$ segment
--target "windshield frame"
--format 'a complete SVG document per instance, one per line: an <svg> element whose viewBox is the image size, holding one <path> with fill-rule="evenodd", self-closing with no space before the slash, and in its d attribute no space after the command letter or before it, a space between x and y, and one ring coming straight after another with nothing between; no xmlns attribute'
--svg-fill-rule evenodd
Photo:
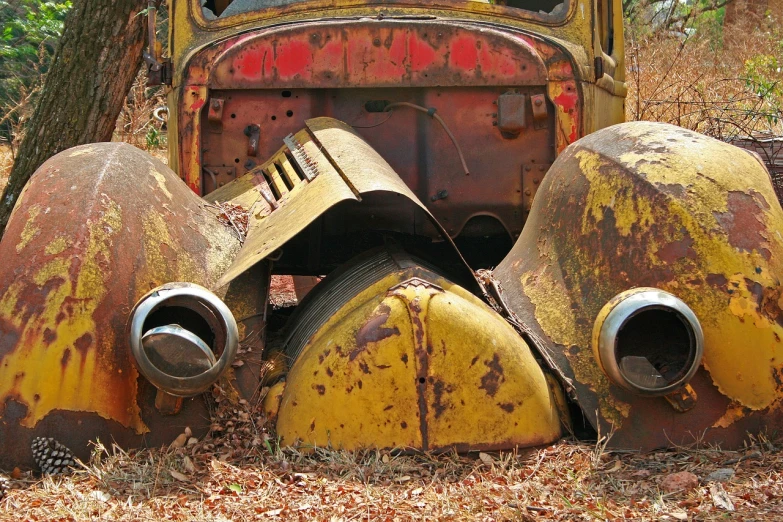
<svg viewBox="0 0 783 522"><path fill-rule="evenodd" d="M339 5L333 0L316 0L294 1L287 5L267 8L263 10L240 13L224 18L207 19L202 12L201 0L185 0L188 6L189 16L201 29L215 31L250 23L269 22L282 18L298 17L310 19L338 17L340 11L363 9L390 17L431 15L444 12L458 14L470 14L522 21L548 26L562 26L569 22L573 15L579 0L563 0L565 7L561 13L556 15L539 13L519 8L467 0L450 1L444 0L342 0Z"/></svg>

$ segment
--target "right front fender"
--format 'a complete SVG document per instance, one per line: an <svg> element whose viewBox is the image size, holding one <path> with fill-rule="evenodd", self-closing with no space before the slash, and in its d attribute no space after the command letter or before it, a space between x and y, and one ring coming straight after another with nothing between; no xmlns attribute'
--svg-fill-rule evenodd
<svg viewBox="0 0 783 522"><path fill-rule="evenodd" d="M609 445L646 449L701 440L737 448L748 433L783 428L783 413L780 409L783 396L783 214L768 174L756 158L741 149L671 125L637 122L613 126L587 136L565 150L549 170L536 196L529 221L514 248L493 273L502 286L505 304L542 339L541 347L565 379L572 381L574 394L586 417L603 435L615 431ZM703 363L690 384L694 406L681 414L662 397L644 397L621 388L604 373L594 356L593 327L604 305L620 293L636 287L653 287L676 295L694 311L704 331Z"/></svg>

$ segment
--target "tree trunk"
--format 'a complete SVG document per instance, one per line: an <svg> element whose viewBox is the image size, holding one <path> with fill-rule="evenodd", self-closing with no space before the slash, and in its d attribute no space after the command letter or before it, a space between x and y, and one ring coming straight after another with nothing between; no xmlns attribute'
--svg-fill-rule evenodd
<svg viewBox="0 0 783 522"><path fill-rule="evenodd" d="M111 140L117 118L139 68L144 42L146 19L140 12L146 8L147 0L74 0L73 5L64 22L64 28L38 104L28 124L6 187L0 199L0 233L1 237L15 203L24 186L36 169L47 159L60 151L81 144Z"/></svg>

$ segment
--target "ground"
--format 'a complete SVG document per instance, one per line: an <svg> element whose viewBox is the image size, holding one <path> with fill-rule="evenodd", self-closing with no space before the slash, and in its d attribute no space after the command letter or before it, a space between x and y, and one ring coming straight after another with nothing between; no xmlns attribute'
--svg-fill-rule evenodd
<svg viewBox="0 0 783 522"><path fill-rule="evenodd" d="M645 454L606 451L604 444L566 439L548 447L513 452L406 456L386 451L347 452L319 449L308 453L278 448L268 424L254 405L228 406L217 391L210 400L216 401L212 433L200 441L184 435L170 448L126 452L97 442L93 459L66 477L41 477L31 471L7 470L11 488L0 502L0 520L325 520L639 520L783 520L783 440L752 439L743 451L721 451L717 448L695 446ZM290 277L274 276L272 302L277 307L291 306L296 300ZM0 191L10 168L10 149L0 147ZM684 476L688 490L670 491L672 479ZM685 471L694 475L674 475Z"/></svg>
<svg viewBox="0 0 783 522"><path fill-rule="evenodd" d="M40 479L28 473L18 473L12 488L0 505L0 518L11 520L289 520L659 520L780 520L783 515L782 452L764 439L738 453L706 448L656 452L645 455L602 451L601 445L564 441L548 447L511 453L403 456L371 450L353 453L319 450L309 455L290 450L279 450L263 434L253 433L253 420L242 421L242 411L233 422L234 432L175 448L126 453L97 447L94 461L70 476ZM702 480L689 491L668 493L663 489L668 476L681 471L692 472ZM721 469L726 482L706 480L708 475Z"/></svg>

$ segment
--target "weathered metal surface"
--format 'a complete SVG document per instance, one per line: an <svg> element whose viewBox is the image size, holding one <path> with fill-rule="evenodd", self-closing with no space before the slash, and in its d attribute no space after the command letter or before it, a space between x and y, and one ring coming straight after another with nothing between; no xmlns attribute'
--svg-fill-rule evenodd
<svg viewBox="0 0 783 522"><path fill-rule="evenodd" d="M358 21L317 21L253 31L209 45L190 59L184 73L179 127L181 174L192 187L203 187L201 165L250 165L242 134L249 123L262 126L257 157L265 158L275 153L281 138L300 129L305 119L322 116L334 117L356 126L365 139L387 160L454 238L473 219L470 230L476 233L477 223L490 223L483 234L518 236L524 224L519 168L523 163L550 164L556 152L581 135L583 103L577 91L579 69L572 66L573 57L558 44L518 32L456 21L362 19ZM494 125L497 98L511 88L544 104L535 125L528 125L516 141L502 138ZM462 148L472 176L457 176L461 164L447 135L427 117L400 109L386 122L387 115L366 112L364 103L373 100L412 101L434 108L448 122ZM193 88L209 88L209 97L226 100L223 115L223 134L193 132L201 116L193 113ZM445 190L451 197L431 202L431 196ZM434 238L438 232L431 227L420 232ZM198 95L199 103L208 104L205 90Z"/></svg>
<svg viewBox="0 0 783 522"><path fill-rule="evenodd" d="M498 110L497 115L497 123L498 129L502 132L507 133L514 137L518 136L521 131L526 127L526 111L527 99L523 94L513 91L505 93L498 97L497 105Z"/></svg>
<svg viewBox="0 0 783 522"><path fill-rule="evenodd" d="M532 21L536 23L560 26L577 12L577 2L567 0L550 12L491 3L487 1L452 3L445 4L436 0L403 1L397 0L380 4L369 4L364 0L344 0L339 3L327 0L315 0L301 7L294 3L253 8L247 5L241 6L234 6L226 12L219 6L230 4L229 0L215 0L214 9L204 8L201 0L189 0L189 12L182 6L181 12L190 17L195 24L213 29L230 28L249 22L267 21L277 19L288 15L314 12L320 14L333 9L332 17L345 17L357 8L380 14L380 18L404 15L435 16L465 16L469 14L479 14L490 15L496 19ZM581 22L585 21L585 10L581 9Z"/></svg>
<svg viewBox="0 0 783 522"><path fill-rule="evenodd" d="M547 70L541 58L529 44L509 33L489 28L473 30L454 24L431 22L412 23L391 20L374 22L321 22L316 28L308 24L238 37L230 44L222 44L220 54L207 53L191 62L191 71L202 69L210 71L205 83L218 90L275 87L300 88L316 85L323 88L374 87L398 87L402 85L435 86L446 84L467 85L544 85L547 79Z"/></svg>
<svg viewBox="0 0 783 522"><path fill-rule="evenodd" d="M62 152L45 163L32 177L12 216L0 246L0 386L0 424L0 466L33 465L28 447L33 436L52 436L85 458L89 453L87 442L98 437L128 446L166 443L188 425L196 432L205 431L208 417L200 398L184 401L180 415L166 418L154 409L155 389L136 374L125 333L128 314L136 301L152 288L169 281L188 281L212 286L238 250L238 239L201 205L201 201L163 163L128 145L106 143L82 146Z"/></svg>
<svg viewBox="0 0 783 522"><path fill-rule="evenodd" d="M337 311L325 318L291 367L280 401L277 430L283 444L324 445L347 449L367 447L416 449L425 451L499 449L547 444L562 436L556 398L526 344L506 322L472 294L416 264L403 262L396 270L338 303ZM349 270L342 277L351 278L354 274Z"/></svg>
<svg viewBox="0 0 783 522"><path fill-rule="evenodd" d="M592 134L566 150L553 165L539 189L525 231L508 256L494 272L509 308L544 341L543 346L560 371L571 379L584 414L604 435L615 429L609 445L645 449L699 440L737 448L748 432L783 429L781 378L783 365L783 317L780 281L783 276L783 211L777 201L768 174L752 154L692 132L668 125L640 122L615 126ZM641 286L660 288L681 298L696 314L704 331L704 358L682 406L675 408L663 398L644 398L611 384L596 362L591 346L591 333L598 313L607 302L622 291Z"/></svg>
<svg viewBox="0 0 783 522"><path fill-rule="evenodd" d="M346 124L329 118L307 120L307 129L296 133L296 139L318 175L308 182L301 182L289 190L284 188L284 183L273 179L271 184L278 187L276 210L266 203L260 192L268 179L275 176L269 172L279 173L280 166L286 157L287 145L257 170L218 191L215 197L222 201L228 200L251 209L247 239L232 264L215 285L220 286L227 284L246 270L279 249L311 223L339 203L346 201L360 201L372 193L382 192L389 196L402 196L396 204L392 204L390 214L405 227L411 226L414 207L426 212L424 205L383 159ZM432 223L447 240L449 236L427 211ZM469 269L465 264L465 273L471 273ZM460 256L455 247L454 256Z"/></svg>

